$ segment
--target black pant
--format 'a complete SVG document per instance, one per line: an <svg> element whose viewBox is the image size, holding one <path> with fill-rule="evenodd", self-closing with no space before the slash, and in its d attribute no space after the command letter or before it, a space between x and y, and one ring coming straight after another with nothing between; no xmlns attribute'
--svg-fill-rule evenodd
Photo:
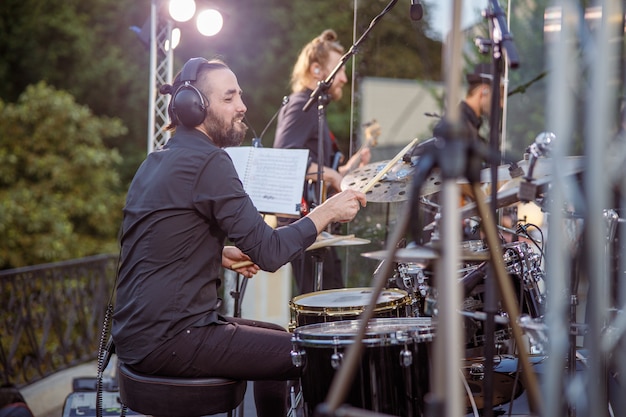
<svg viewBox="0 0 626 417"><path fill-rule="evenodd" d="M258 416L284 416L287 412L287 380L296 380L301 376L301 370L293 365L290 354L292 348L291 335L283 327L270 323L230 317L225 319L228 323L189 328L163 344L133 368L144 373L167 376L198 377L203 376L255 381L254 386L255 403Z"/></svg>

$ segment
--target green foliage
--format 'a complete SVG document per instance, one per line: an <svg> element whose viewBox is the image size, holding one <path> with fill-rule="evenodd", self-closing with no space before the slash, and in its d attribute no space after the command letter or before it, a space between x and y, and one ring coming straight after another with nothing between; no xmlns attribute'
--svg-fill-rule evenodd
<svg viewBox="0 0 626 417"><path fill-rule="evenodd" d="M108 149L103 144L104 140L125 134L126 130L120 120L94 116L89 108L77 104L69 93L56 90L42 82L27 88L16 103L6 103L0 100L0 235L4 237L0 243L0 268L10 268L81 257L93 254L110 252L115 249L115 238L121 219L122 193L118 169L122 159L117 151Z"/></svg>
<svg viewBox="0 0 626 417"><path fill-rule="evenodd" d="M119 117L129 129L125 133L104 138L106 147L118 148L125 156L126 162L134 165L123 168L124 181L128 182L138 164L137 152L145 156L148 107L148 53L128 26L142 24L149 14L150 0L134 0L129 3L109 0L3 0L0 12L0 98L13 103L23 93L27 86L43 81L57 89L66 91L73 95L78 103L86 105L98 116Z"/></svg>

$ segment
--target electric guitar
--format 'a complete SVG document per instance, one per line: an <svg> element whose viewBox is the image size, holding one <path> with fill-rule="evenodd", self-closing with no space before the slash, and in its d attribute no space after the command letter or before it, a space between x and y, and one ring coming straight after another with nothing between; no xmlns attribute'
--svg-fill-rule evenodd
<svg viewBox="0 0 626 417"><path fill-rule="evenodd" d="M367 148L371 148L377 146L379 137L381 133L381 128L379 123L374 118L373 120L364 124L364 139L357 153L358 153ZM308 179L303 193L301 213L304 217L317 205L318 199L318 191L316 185L316 181L312 179ZM339 151L333 154L333 162L331 168L334 170L338 170L340 164L345 158L343 154ZM349 172L358 167L361 159L357 158L349 165L347 172ZM322 202L326 199L327 193L327 188L326 183L324 183L322 193Z"/></svg>

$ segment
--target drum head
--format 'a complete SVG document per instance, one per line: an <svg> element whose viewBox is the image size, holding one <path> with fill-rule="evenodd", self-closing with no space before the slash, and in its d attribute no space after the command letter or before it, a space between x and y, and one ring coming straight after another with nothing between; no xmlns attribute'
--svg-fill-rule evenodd
<svg viewBox="0 0 626 417"><path fill-rule="evenodd" d="M363 343L369 346L380 346L397 344L429 342L433 340L435 333L435 326L431 317L411 317L409 318L382 318L370 320L367 326ZM359 330L362 322L361 320L346 320L334 322L319 323L302 326L294 330L294 341L305 346L318 346L331 345L335 346L351 344Z"/></svg>
<svg viewBox="0 0 626 417"><path fill-rule="evenodd" d="M293 308L298 311L311 312L323 312L327 314L353 312L359 313L363 311L370 302L374 289L365 287L367 288L351 288L331 290L327 290L305 294L295 297L291 303ZM407 304L411 300L406 291L399 289L384 289L379 296L376 305L376 311L395 307L395 306Z"/></svg>

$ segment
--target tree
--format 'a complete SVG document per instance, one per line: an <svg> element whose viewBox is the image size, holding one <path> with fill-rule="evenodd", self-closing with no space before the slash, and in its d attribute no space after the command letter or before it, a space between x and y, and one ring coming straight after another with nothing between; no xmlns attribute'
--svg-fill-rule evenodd
<svg viewBox="0 0 626 417"><path fill-rule="evenodd" d="M134 0L129 3L109 0L3 0L0 12L0 98L13 103L23 93L27 86L43 81L49 85L72 94L78 103L88 106L95 115L117 117L123 120L128 129L124 134L105 138L107 147L116 148L125 156L125 163L131 166L121 168L125 179L129 180L141 159L145 155L147 131L148 99L148 54L129 27L133 25L141 25L149 12L150 0Z"/></svg>
<svg viewBox="0 0 626 417"><path fill-rule="evenodd" d="M118 170L122 162L119 152L104 147L104 141L125 134L127 130L118 119L94 116L88 107L77 104L69 93L57 90L42 82L27 88L15 104L0 100L0 237L0 268L9 268L74 258L101 253L109 253L116 250L115 237L120 224L123 196Z"/></svg>

